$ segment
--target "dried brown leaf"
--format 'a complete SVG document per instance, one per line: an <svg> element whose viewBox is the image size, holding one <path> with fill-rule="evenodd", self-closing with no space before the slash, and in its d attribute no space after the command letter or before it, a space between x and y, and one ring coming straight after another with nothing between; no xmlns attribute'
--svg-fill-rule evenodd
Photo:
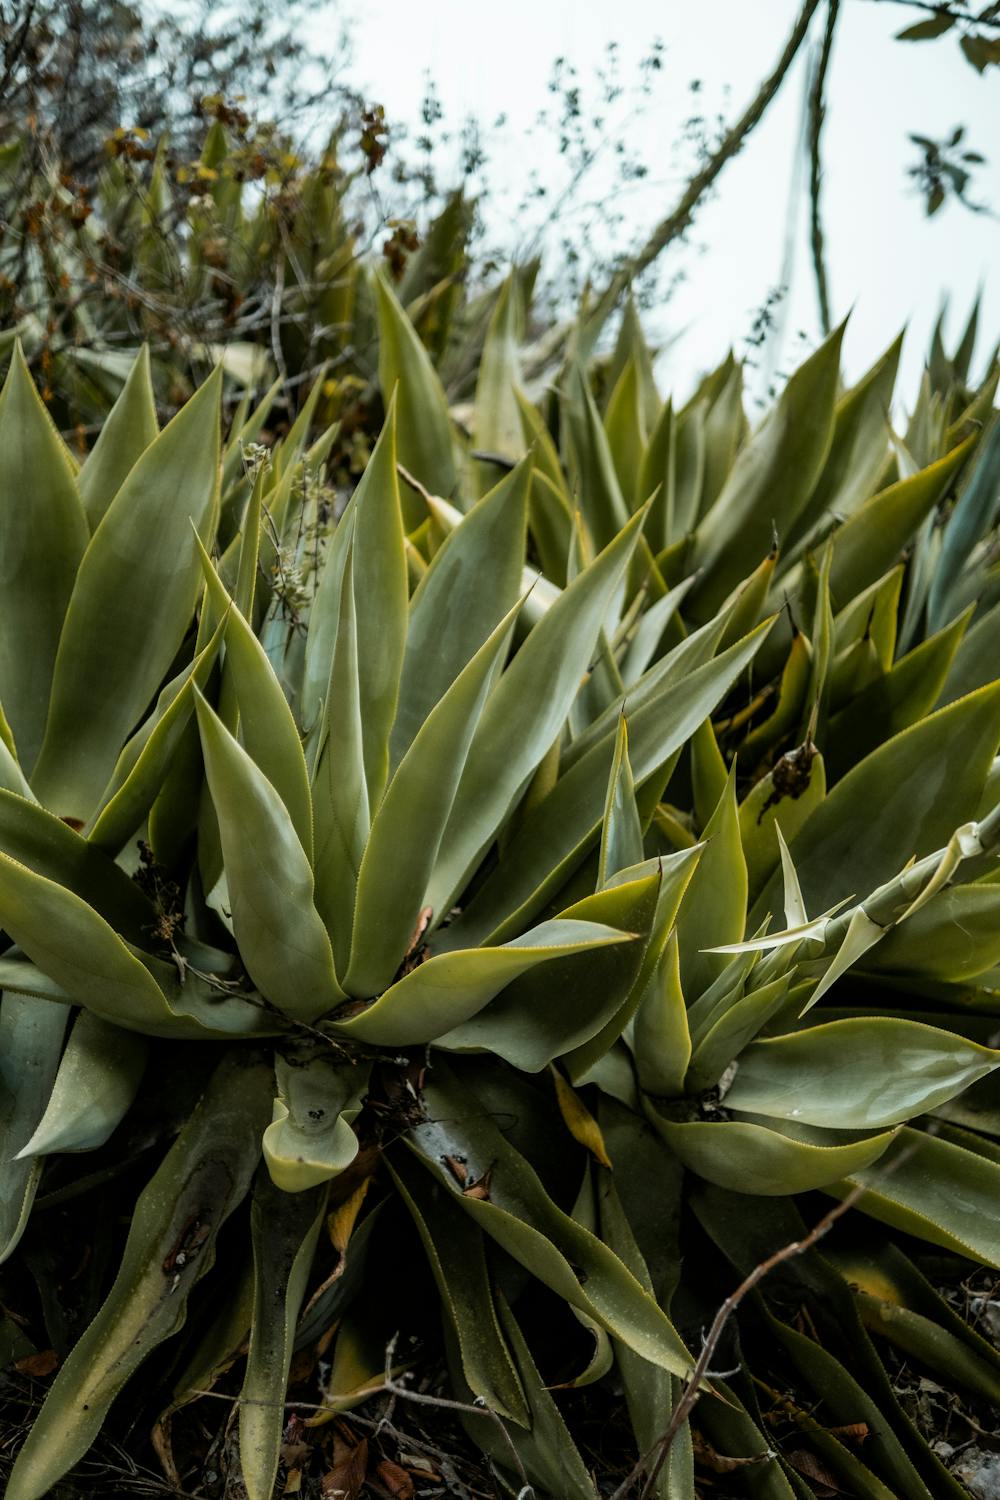
<svg viewBox="0 0 1000 1500"><path fill-rule="evenodd" d="M482 1201L490 1201L490 1190L493 1168L492 1163L481 1176L475 1181L466 1185L463 1190L463 1196Z"/></svg>
<svg viewBox="0 0 1000 1500"><path fill-rule="evenodd" d="M717 1473L726 1473L749 1466L755 1466L767 1460L768 1455L734 1457L718 1453L701 1434L694 1432L692 1435L695 1460L701 1465Z"/></svg>
<svg viewBox="0 0 1000 1500"><path fill-rule="evenodd" d="M807 1449L784 1450L784 1457L793 1468L807 1479L815 1486L817 1496L822 1500L827 1500L842 1493L836 1478L817 1457L814 1453Z"/></svg>
<svg viewBox="0 0 1000 1500"><path fill-rule="evenodd" d="M396 1500L413 1500L415 1490L412 1478L405 1470L387 1459L383 1459L377 1464L376 1473L379 1480Z"/></svg>
<svg viewBox="0 0 1000 1500"><path fill-rule="evenodd" d="M446 1166L460 1186L465 1187L468 1179L468 1169L464 1159L453 1155L445 1155L443 1159Z"/></svg>
<svg viewBox="0 0 1000 1500"><path fill-rule="evenodd" d="M15 1369L19 1372L37 1378L44 1378L52 1374L58 1366L60 1360L54 1350L50 1349L26 1356L15 1362Z"/></svg>
<svg viewBox="0 0 1000 1500"><path fill-rule="evenodd" d="M321 1494L324 1500L359 1500L364 1485L368 1460L368 1442L363 1436L355 1446L348 1443L339 1435L335 1433L333 1443L333 1464L321 1481Z"/></svg>

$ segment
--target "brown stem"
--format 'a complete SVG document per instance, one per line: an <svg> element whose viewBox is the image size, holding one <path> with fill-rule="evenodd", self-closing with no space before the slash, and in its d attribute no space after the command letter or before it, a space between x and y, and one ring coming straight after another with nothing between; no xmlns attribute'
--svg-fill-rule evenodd
<svg viewBox="0 0 1000 1500"><path fill-rule="evenodd" d="M828 1211L802 1239L788 1243L754 1267L731 1295L726 1298L717 1311L703 1345L701 1353L670 1416L667 1428L639 1459L610 1500L624 1500L635 1482L645 1470L647 1476L638 1500L647 1500L666 1461L673 1441L699 1399L703 1382L710 1377L711 1364L723 1332L730 1317L750 1291L768 1274L782 1263L806 1252L825 1236L835 1223L856 1204L868 1189L864 1184L858 1184ZM923 1142L917 1141L894 1158L883 1175L888 1176L919 1150Z"/></svg>
<svg viewBox="0 0 1000 1500"><path fill-rule="evenodd" d="M499 1413L487 1405L484 1399L472 1404L412 1390L393 1378L391 1368L396 1339L395 1334L387 1346L384 1379L384 1389L393 1395L414 1403L457 1412L470 1416L486 1417L493 1421L506 1447L521 1483L518 1500L533 1500L534 1494L518 1450Z"/></svg>

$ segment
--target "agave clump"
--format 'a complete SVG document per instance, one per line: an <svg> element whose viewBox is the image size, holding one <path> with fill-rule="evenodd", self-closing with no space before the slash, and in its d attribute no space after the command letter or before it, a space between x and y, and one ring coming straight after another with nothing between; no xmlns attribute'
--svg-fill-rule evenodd
<svg viewBox="0 0 1000 1500"><path fill-rule="evenodd" d="M996 529L1000 446L991 377L968 391L968 355L936 360L905 435L886 426L898 344L851 390L839 385L840 329L797 370L763 424L748 429L739 366L730 358L679 408L661 401L634 309L604 364L569 363L534 402L521 386L524 281L515 272L496 296L466 433L455 423L430 357L387 282L373 280L385 421L360 483L343 508L320 478L332 431L308 443L314 398L269 458L242 461L264 418L245 410L220 452L218 371L160 433L142 355L83 467L76 470L15 353L0 402L0 525L8 582L0 607L0 911L4 1100L0 1224L12 1299L48 1213L128 1186L149 1163L123 1246L108 1233L85 1295L89 1324L50 1331L62 1363L9 1480L10 1500L40 1498L97 1440L112 1402L141 1367L158 1451L174 1479L174 1417L240 1359L239 1452L247 1495L267 1500L278 1477L291 1358L323 1376L314 1429L381 1388L409 1285L432 1286L452 1395L494 1413L467 1425L507 1490L592 1498L596 1484L549 1387L600 1383L625 1406L638 1452L662 1433L706 1322L735 1277L794 1238L835 1199L860 1189L851 1231L799 1261L740 1318L740 1340L652 1484L659 1497L694 1497L696 1457L725 1455L755 1495L800 1497L829 1473L861 1496L963 1493L891 1392L891 1350L995 1400L1000 1357L935 1291L906 1252L925 1242L966 1262L1000 1268L1000 1106L992 1079L1000 938ZM400 1240L426 1262L386 1273L386 1249ZM536 1309L552 1318L563 1353L554 1358ZM772 1439L776 1411L796 1437Z"/></svg>
<svg viewBox="0 0 1000 1500"><path fill-rule="evenodd" d="M18 336L33 369L43 369L47 403L62 428L100 424L120 391L140 340L150 347L153 385L160 401L174 408L218 359L235 389L248 391L281 375L293 389L324 361L332 362L318 400L326 424L354 405L369 373L366 354L373 337L373 310L358 238L369 186L362 159L345 166L343 125L315 157L302 158L275 132L227 122L224 102L207 100L199 150L189 161L178 160L177 143L119 132L88 185L68 176L32 135L6 143L0 156L0 192L7 203L11 232L0 245L0 352L5 361ZM421 227L421 244L401 225L384 249L393 266L395 290L444 369L462 381L475 374L484 326L482 299L464 299L463 284L474 210L460 188L448 196L438 214ZM457 320L467 325L464 338L453 337ZM54 342L46 331L57 323L63 334Z"/></svg>

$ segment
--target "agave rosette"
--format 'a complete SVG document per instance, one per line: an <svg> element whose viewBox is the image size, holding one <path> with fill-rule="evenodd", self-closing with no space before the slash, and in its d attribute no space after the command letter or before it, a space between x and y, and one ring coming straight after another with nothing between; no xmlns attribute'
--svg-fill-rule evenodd
<svg viewBox="0 0 1000 1500"><path fill-rule="evenodd" d="M18 351L0 399L0 533L8 578L0 616L0 894L3 1072L0 1238L12 1277L49 1202L121 1176L131 1141L160 1154L132 1217L117 1276L94 1287L90 1326L52 1334L63 1363L13 1470L11 1500L39 1498L88 1450L125 1383L169 1337L180 1350L154 1403L157 1449L175 1479L171 1419L246 1349L239 1424L243 1481L252 1500L271 1496L280 1464L285 1391L294 1350L333 1350L316 1425L380 1388L392 1307L361 1291L382 1237L408 1223L436 1285L452 1391L495 1412L538 1494L596 1493L518 1314L526 1296L568 1310L576 1366L560 1384L618 1383L640 1451L661 1431L720 1283L801 1234L803 1219L857 1187L870 1235L804 1259L747 1321L740 1374L696 1411L699 1441L746 1463L769 1497L812 1493L793 1459L765 1439L759 1381L799 1389L830 1418L808 1437L828 1469L864 1496L961 1494L894 1397L870 1329L932 1370L960 1368L974 1395L995 1398L1000 1357L939 1298L900 1248L923 1242L980 1265L1000 1267L1000 1107L996 1092L1000 686L993 678L1000 612L993 560L1000 453L992 376L968 392L968 352L935 362L904 436L887 427L898 344L851 390L839 385L840 329L805 362L756 431L747 426L739 365L728 359L681 408L661 401L635 310L603 364L583 362L595 330L578 329L571 358L536 403L522 385L525 278L514 274L493 298L466 435L456 423L430 355L386 278L372 279L385 421L360 483L342 508L317 479L336 434L311 439L319 387L267 461L244 465L268 410L246 406L220 449L218 370L160 433L144 355L79 469L51 424ZM694 1447L686 1425L654 1487L669 1500L695 1496ZM487 1421L469 1431L515 1490L510 1449ZM837 1423L878 1431L859 1455Z"/></svg>

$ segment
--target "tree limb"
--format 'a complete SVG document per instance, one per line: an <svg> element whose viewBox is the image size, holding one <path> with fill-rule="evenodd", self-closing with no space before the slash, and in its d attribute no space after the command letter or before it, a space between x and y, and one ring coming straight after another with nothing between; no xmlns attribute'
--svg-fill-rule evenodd
<svg viewBox="0 0 1000 1500"><path fill-rule="evenodd" d="M622 264L598 300L593 317L599 323L603 322L635 279L652 264L665 249L686 230L699 203L714 183L727 163L739 152L777 94L804 39L821 0L804 0L777 64L761 85L755 97L739 119L732 125L719 145L700 170L690 180L675 208L653 231L640 251Z"/></svg>
<svg viewBox="0 0 1000 1500"><path fill-rule="evenodd" d="M839 0L828 0L826 24L823 40L811 83L809 101L810 209L812 263L816 284L822 334L826 337L831 331L830 298L820 200L822 181L821 139L826 110L824 95L834 36L839 13Z"/></svg>
<svg viewBox="0 0 1000 1500"><path fill-rule="evenodd" d="M993 29L1000 27L1000 18L982 14L977 14L962 4L950 3L946 0L872 0L877 4L894 4L903 5L929 15L947 17L955 21L979 27L987 27Z"/></svg>

